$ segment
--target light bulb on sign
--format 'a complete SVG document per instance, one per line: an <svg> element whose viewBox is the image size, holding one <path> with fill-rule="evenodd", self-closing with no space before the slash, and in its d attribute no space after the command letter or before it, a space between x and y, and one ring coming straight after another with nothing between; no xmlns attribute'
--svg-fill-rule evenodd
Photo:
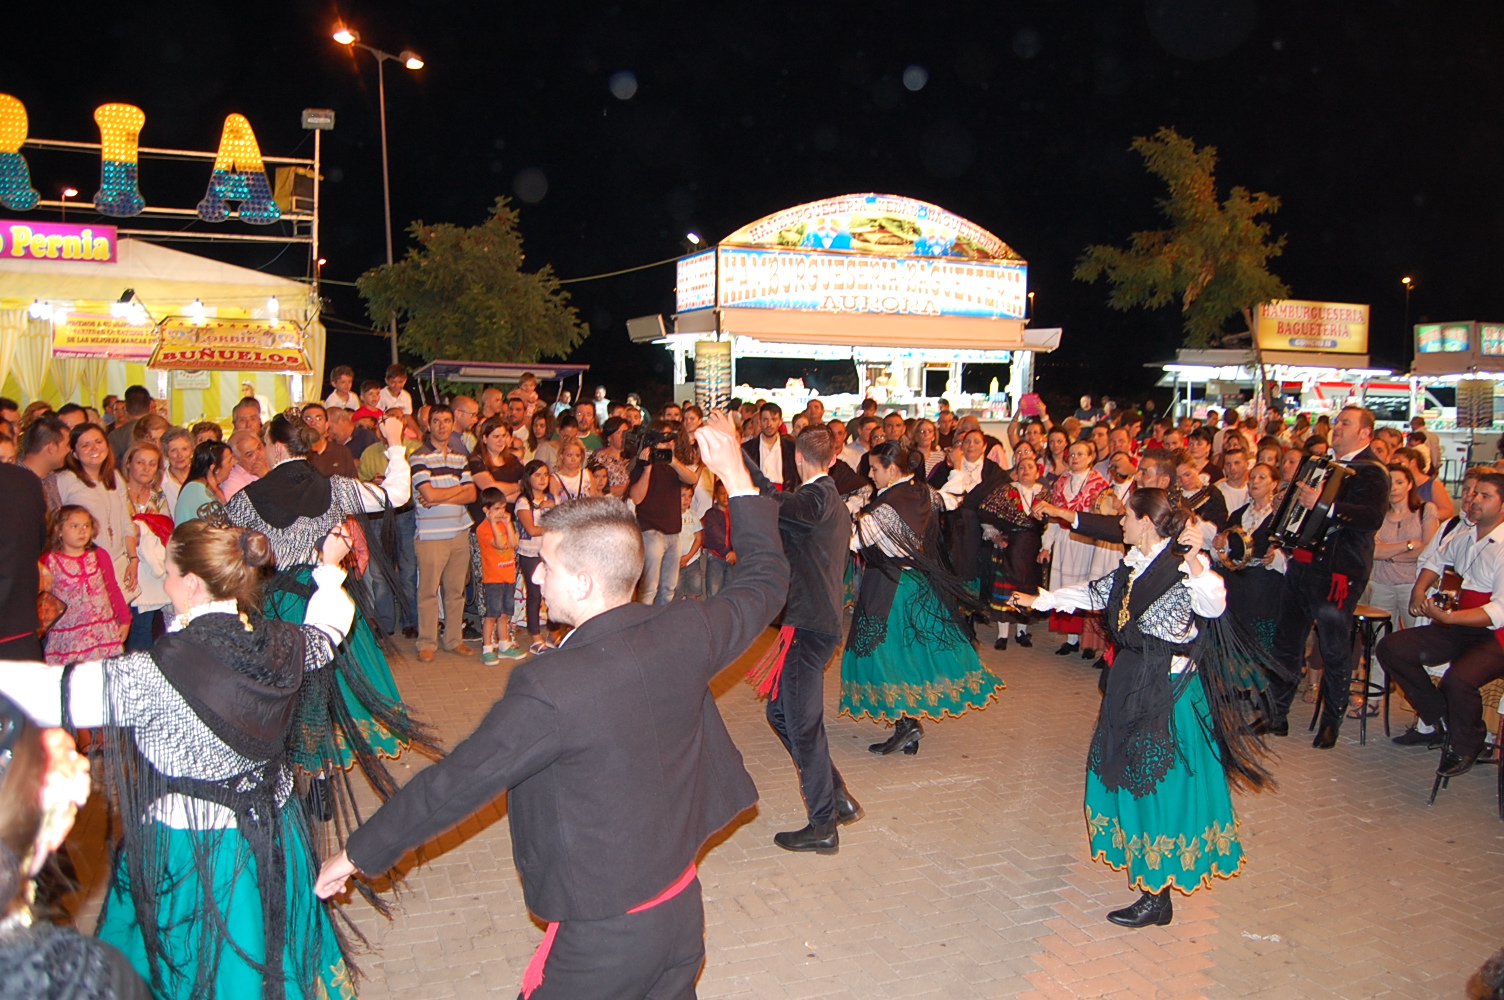
<svg viewBox="0 0 1504 1000"><path fill-rule="evenodd" d="M28 314L32 319L44 321L49 320L53 318L53 311L49 305L38 299L33 301L28 310Z"/></svg>
<svg viewBox="0 0 1504 1000"><path fill-rule="evenodd" d="M270 296L266 303L266 309L269 317L275 320L279 317L280 305L276 296Z"/></svg>
<svg viewBox="0 0 1504 1000"><path fill-rule="evenodd" d="M204 321L206 309L200 299L195 299L192 303L184 307L184 313L191 321L197 325L201 325Z"/></svg>

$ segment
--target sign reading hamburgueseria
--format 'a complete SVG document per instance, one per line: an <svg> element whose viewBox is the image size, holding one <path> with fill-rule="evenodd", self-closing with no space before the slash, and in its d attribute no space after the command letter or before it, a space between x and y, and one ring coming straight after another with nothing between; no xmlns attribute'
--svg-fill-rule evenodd
<svg viewBox="0 0 1504 1000"><path fill-rule="evenodd" d="M1258 347L1263 350L1365 354L1368 350L1369 305L1364 304L1332 303L1296 300L1275 300L1259 306L1256 318L1256 332Z"/></svg>
<svg viewBox="0 0 1504 1000"><path fill-rule="evenodd" d="M15 259L72 261L102 263L114 263L117 258L117 229L107 225L28 222L13 220L0 220L0 258Z"/></svg>
<svg viewBox="0 0 1504 1000"><path fill-rule="evenodd" d="M147 367L158 370L227 371L259 371L309 374L313 368L304 348L302 331L293 322L246 319L209 319L198 322L181 316L165 320L158 330L162 339Z"/></svg>

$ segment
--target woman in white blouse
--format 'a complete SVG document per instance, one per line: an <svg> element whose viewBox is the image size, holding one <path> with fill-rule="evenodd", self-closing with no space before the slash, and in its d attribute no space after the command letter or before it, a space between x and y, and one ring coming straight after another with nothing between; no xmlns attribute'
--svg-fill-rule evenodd
<svg viewBox="0 0 1504 1000"><path fill-rule="evenodd" d="M123 596L130 602L139 592L138 577L139 570L137 527L132 517L125 479L117 470L113 452L102 428L88 423L75 426L70 435L70 451L56 479L61 505L76 504L89 510L100 527L95 542L109 554Z"/></svg>

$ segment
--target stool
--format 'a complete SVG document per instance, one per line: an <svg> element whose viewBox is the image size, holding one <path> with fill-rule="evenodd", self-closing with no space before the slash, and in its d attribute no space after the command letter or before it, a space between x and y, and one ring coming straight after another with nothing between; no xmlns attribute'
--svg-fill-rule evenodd
<svg viewBox="0 0 1504 1000"><path fill-rule="evenodd" d="M1371 679L1375 650L1379 641L1394 630L1390 613L1382 608L1359 604L1354 611L1351 636L1357 654L1353 667L1350 691L1362 695L1362 706L1359 719L1360 745L1366 745L1367 708L1371 698L1381 699L1385 735L1390 733L1389 695L1390 685L1386 675L1386 684L1379 685ZM1315 711L1307 731L1313 731L1320 719L1325 700L1324 687L1319 688Z"/></svg>

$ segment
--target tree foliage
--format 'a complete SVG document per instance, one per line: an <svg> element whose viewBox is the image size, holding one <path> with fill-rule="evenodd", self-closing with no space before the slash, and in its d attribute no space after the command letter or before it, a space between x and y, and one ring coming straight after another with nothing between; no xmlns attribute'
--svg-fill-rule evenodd
<svg viewBox="0 0 1504 1000"><path fill-rule="evenodd" d="M418 244L399 262L370 269L356 283L373 323L383 327L394 313L401 322L401 346L428 360L440 358L531 363L543 356L564 356L589 333L549 265L535 272L523 272L524 255L517 213L503 196L497 199L488 219L474 227L416 221L408 229Z"/></svg>
<svg viewBox="0 0 1504 1000"><path fill-rule="evenodd" d="M1262 302L1289 296L1288 286L1268 270L1268 261L1283 252L1285 236L1270 240L1270 226L1258 217L1278 211L1279 197L1234 186L1225 201L1219 201L1215 176L1217 153L1213 146L1198 148L1171 128L1161 128L1153 137L1135 137L1131 148L1141 155L1149 172L1165 181L1169 195L1156 203L1170 225L1165 229L1132 233L1128 248L1097 245L1088 247L1074 270L1075 278L1092 283L1105 276L1112 288L1108 301L1112 308L1124 311L1135 307L1160 308L1178 301L1182 309L1187 346L1207 347L1221 340L1227 319L1238 314L1252 331L1254 309Z"/></svg>

